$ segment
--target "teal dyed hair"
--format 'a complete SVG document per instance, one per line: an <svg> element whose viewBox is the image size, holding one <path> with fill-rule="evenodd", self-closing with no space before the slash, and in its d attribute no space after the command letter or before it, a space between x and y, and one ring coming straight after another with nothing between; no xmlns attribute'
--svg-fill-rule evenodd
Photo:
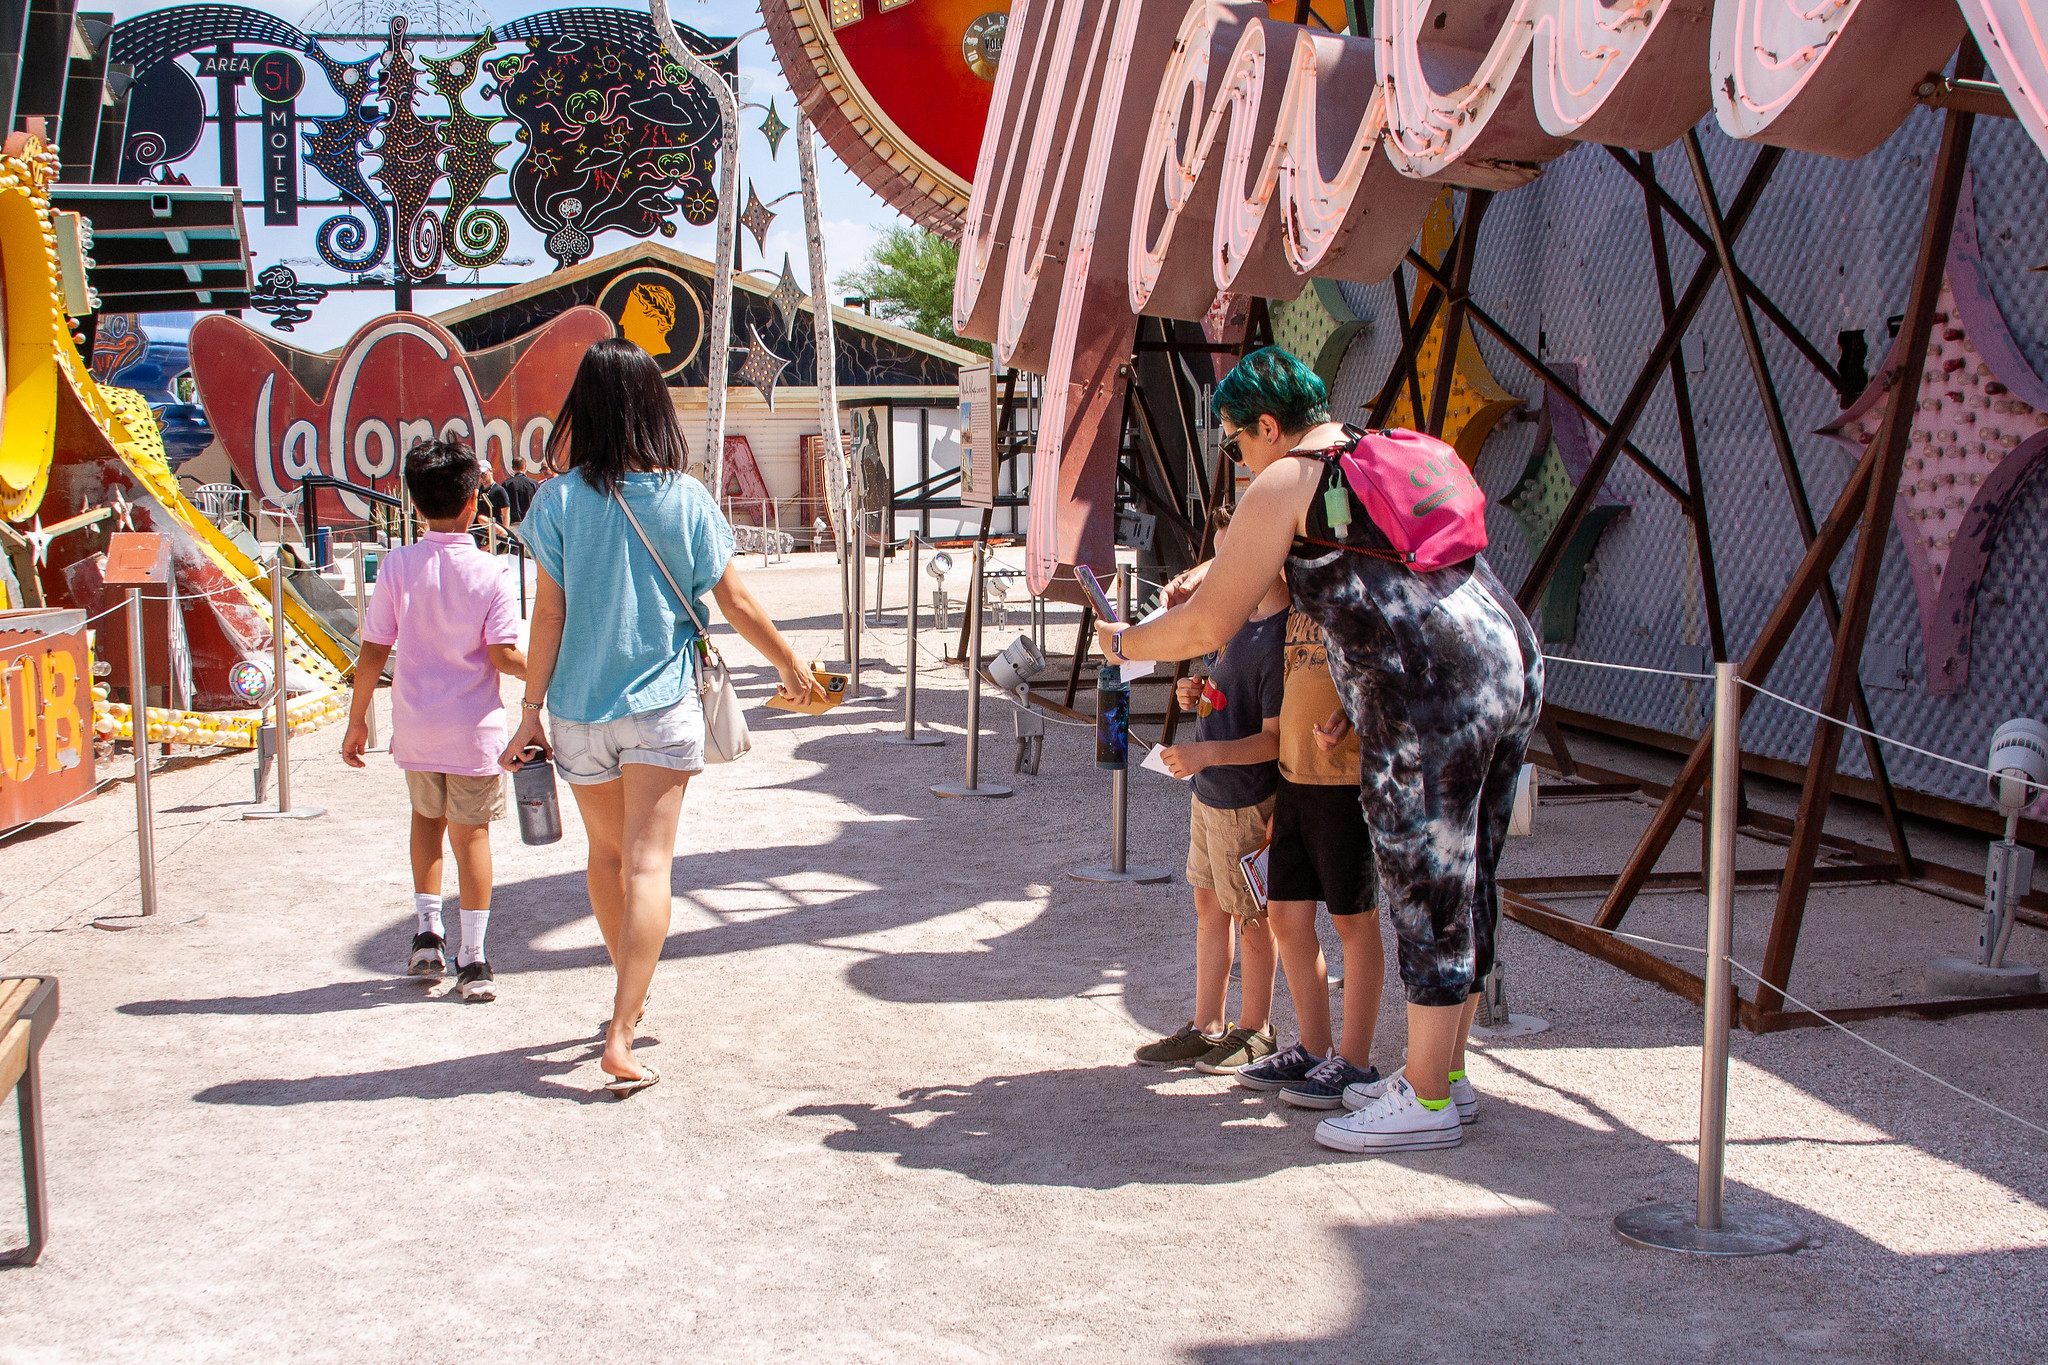
<svg viewBox="0 0 2048 1365"><path fill-rule="evenodd" d="M1239 429L1254 426L1261 415L1272 415L1284 433L1297 433L1329 420L1328 393L1324 382L1307 364L1286 350L1269 345L1245 356L1221 381L1214 393L1214 406Z"/></svg>

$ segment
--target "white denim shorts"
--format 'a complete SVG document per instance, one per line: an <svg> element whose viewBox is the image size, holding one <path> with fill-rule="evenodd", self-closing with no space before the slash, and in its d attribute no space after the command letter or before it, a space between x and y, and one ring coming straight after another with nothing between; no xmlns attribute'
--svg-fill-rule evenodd
<svg viewBox="0 0 2048 1365"><path fill-rule="evenodd" d="M596 785L620 779L622 764L640 764L694 774L704 768L704 722L701 699L692 685L678 702L664 708L592 724L556 718L552 722L555 768L566 782L577 785Z"/></svg>

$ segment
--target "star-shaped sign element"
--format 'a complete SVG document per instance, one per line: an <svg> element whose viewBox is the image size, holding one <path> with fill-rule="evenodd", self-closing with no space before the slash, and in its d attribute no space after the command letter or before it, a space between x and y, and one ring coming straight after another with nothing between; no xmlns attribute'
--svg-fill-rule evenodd
<svg viewBox="0 0 2048 1365"><path fill-rule="evenodd" d="M772 351L765 343L757 328L749 324L751 343L737 372L739 377L755 387L773 410L775 389L783 372L791 362Z"/></svg>
<svg viewBox="0 0 2048 1365"><path fill-rule="evenodd" d="M804 296L794 277L789 253L785 252L785 259L780 280L770 296L781 317L786 335L793 333L797 311Z"/></svg>
<svg viewBox="0 0 2048 1365"><path fill-rule="evenodd" d="M121 489L117 487L113 492L110 503L116 528L125 532L134 530L133 519L134 507L125 497Z"/></svg>
<svg viewBox="0 0 2048 1365"><path fill-rule="evenodd" d="M778 158L780 142L789 130L789 126L784 122L779 114L775 101L771 99L765 119L759 127L759 132L769 141L772 159Z"/></svg>
<svg viewBox="0 0 2048 1365"><path fill-rule="evenodd" d="M46 563L48 549L54 537L43 531L39 515L37 516L25 536L31 552L32 562L35 567L40 568Z"/></svg>
<svg viewBox="0 0 2048 1365"><path fill-rule="evenodd" d="M765 238L775 219L775 215L759 198L752 181L748 181L748 200L745 208L738 216L740 222L756 239L758 248L765 251Z"/></svg>

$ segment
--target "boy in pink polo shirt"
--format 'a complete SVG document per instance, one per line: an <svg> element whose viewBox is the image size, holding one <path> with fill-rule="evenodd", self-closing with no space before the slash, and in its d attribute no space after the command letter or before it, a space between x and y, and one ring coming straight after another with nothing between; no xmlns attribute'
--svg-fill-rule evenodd
<svg viewBox="0 0 2048 1365"><path fill-rule="evenodd" d="M363 768L369 710L378 679L395 651L391 754L406 776L412 807L411 844L416 922L408 973L439 980L447 968L442 910L443 846L452 847L458 874L461 944L457 959L457 991L465 1002L495 999L494 976L484 949L492 891L489 824L505 814L503 775L496 762L507 740L498 675L524 678L526 659L517 644L519 622L504 563L478 548L470 532L485 471L474 450L459 441L419 441L405 454L404 479L412 501L429 529L422 539L385 555L365 620L342 756L350 766Z"/></svg>

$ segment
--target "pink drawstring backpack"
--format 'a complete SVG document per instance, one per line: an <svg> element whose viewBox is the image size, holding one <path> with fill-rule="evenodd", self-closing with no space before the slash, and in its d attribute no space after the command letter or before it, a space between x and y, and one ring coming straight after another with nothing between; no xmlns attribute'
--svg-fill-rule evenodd
<svg viewBox="0 0 2048 1365"><path fill-rule="evenodd" d="M1392 555L1357 546L1310 540L1331 547L1393 559L1420 573L1463 563L1486 549L1485 495L1452 446L1437 438L1405 428L1365 431L1347 427L1354 444L1336 458L1350 491L1393 547ZM1351 519L1351 508L1339 489L1328 492L1325 513L1334 532L1342 537Z"/></svg>

